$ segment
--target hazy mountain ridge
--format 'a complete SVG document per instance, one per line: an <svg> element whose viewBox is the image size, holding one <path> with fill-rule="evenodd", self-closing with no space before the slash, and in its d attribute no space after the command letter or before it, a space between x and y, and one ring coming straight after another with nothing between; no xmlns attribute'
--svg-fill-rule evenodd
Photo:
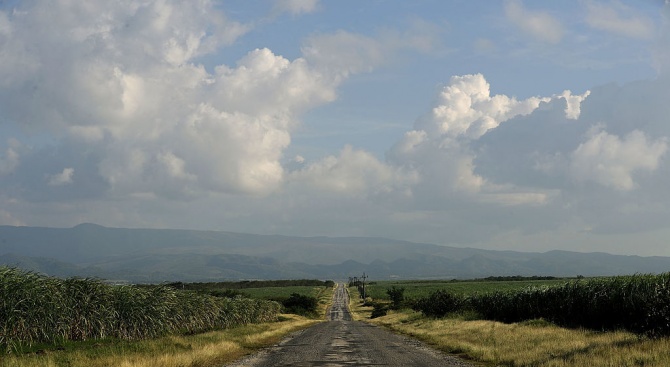
<svg viewBox="0 0 670 367"><path fill-rule="evenodd" d="M375 279L402 278L465 278L508 275L590 276L641 273L657 273L670 271L670 257L647 257L614 255L603 253L580 253L564 251L552 251L545 253L531 253L460 248L379 238L353 237L299 237L247 234L228 232L163 229L133 229L109 228L91 224L83 224L72 228L21 227L0 226L0 263L58 276L88 276L137 282L184 281L205 281L239 279L276 279L299 278L343 279L365 272Z"/></svg>

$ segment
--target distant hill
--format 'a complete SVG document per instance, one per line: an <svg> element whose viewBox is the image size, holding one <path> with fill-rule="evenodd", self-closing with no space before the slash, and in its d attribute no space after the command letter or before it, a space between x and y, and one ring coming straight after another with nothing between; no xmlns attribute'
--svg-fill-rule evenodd
<svg viewBox="0 0 670 367"><path fill-rule="evenodd" d="M82 276L136 282L190 281L212 281L250 279L293 279L297 278L344 279L366 272L373 279L406 278L468 278L517 275L532 276L590 276L644 273L658 273L670 271L670 257L646 257L560 251L533 253L452 247L379 238L355 237L299 237L245 234L232 232L161 229L135 229L109 228L93 224L83 224L72 228L53 228L0 226L0 263L61 277Z"/></svg>

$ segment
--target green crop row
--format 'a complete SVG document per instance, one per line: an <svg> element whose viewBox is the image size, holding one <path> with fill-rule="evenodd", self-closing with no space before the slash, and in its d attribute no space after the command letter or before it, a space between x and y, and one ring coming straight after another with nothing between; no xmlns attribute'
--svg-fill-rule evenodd
<svg viewBox="0 0 670 367"><path fill-rule="evenodd" d="M277 302L239 298L220 298L187 291L179 291L167 286L160 286L148 288L129 285L118 286L106 284L98 280L77 278L63 279L44 276L11 268L2 267L0 271L0 350L16 350L22 346L37 343L56 343L67 340L84 340L110 337L128 340L144 339L174 333L195 333L252 323L276 320L281 307Z"/></svg>
<svg viewBox="0 0 670 367"><path fill-rule="evenodd" d="M651 336L670 336L670 273L656 275L644 275L622 276L598 279L569 281L561 285L528 288L512 291L498 291L468 296L462 296L441 291L419 300L415 303L414 308L429 316L438 317L457 311L474 311L485 319L507 322L515 322L541 318L561 326L587 328L597 330L614 330L623 329Z"/></svg>
<svg viewBox="0 0 670 367"><path fill-rule="evenodd" d="M412 280L380 281L372 282L366 286L366 291L369 296L376 300L388 300L387 290L393 286L405 289L404 295L406 299L417 299L424 298L439 290L446 291L456 294L466 296L476 293L486 293L498 290L517 290L533 286L556 285L565 283L567 279L540 279L528 277L524 278L518 277L519 280L509 276L509 279L501 280L480 279L476 280L424 280L420 281Z"/></svg>

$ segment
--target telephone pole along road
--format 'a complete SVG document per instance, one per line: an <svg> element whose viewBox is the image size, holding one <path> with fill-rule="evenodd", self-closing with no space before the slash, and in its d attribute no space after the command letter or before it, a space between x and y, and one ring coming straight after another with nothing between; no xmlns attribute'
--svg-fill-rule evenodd
<svg viewBox="0 0 670 367"><path fill-rule="evenodd" d="M425 347L418 341L396 335L385 330L363 322L352 320L348 307L349 297L343 284L338 284L328 316L329 321L321 323L288 337L279 344L230 366L261 367L292 366L306 367L311 366L331 367L340 366L383 366L464 367L473 366L457 358Z"/></svg>

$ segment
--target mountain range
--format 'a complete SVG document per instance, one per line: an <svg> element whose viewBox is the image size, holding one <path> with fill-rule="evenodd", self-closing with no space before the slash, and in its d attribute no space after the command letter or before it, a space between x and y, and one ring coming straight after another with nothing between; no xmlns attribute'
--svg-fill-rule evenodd
<svg viewBox="0 0 670 367"><path fill-rule="evenodd" d="M230 232L165 229L140 229L110 228L92 224L82 224L71 228L57 228L0 226L0 265L13 266L58 277L96 277L109 280L139 283L175 281L214 281L252 279L345 279L365 273L373 279L477 278L491 276L599 276L641 273L660 273L670 271L670 257L647 257L561 251L552 251L543 253L531 252L499 251L445 246L373 237L301 237L247 234Z"/></svg>

